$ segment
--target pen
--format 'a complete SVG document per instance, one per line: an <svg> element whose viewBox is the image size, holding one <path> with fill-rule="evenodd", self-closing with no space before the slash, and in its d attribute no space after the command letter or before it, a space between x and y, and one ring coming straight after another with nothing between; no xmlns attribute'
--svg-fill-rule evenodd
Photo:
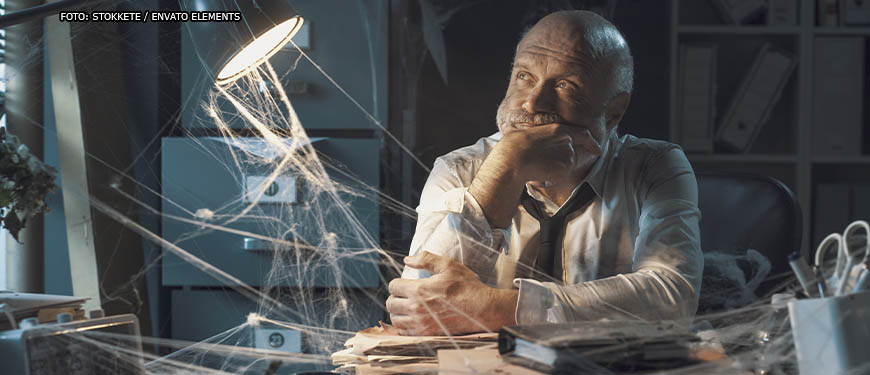
<svg viewBox="0 0 870 375"><path fill-rule="evenodd" d="M822 273L821 267L815 265L813 268L816 279L817 287L819 292L819 296L822 298L826 297L826 283L824 277Z"/></svg>
<svg viewBox="0 0 870 375"><path fill-rule="evenodd" d="M788 257L789 264L802 288L807 296L812 297L816 296L811 292L814 276L815 276L807 263L801 256L799 252L792 252Z"/></svg>

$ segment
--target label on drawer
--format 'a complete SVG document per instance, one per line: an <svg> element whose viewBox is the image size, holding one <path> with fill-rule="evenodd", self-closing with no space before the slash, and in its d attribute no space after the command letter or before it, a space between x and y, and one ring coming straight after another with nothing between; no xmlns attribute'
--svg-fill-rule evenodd
<svg viewBox="0 0 870 375"><path fill-rule="evenodd" d="M277 350L287 352L302 353L302 337L301 332L289 329L273 329L258 327L254 327L253 330L255 348L260 349Z"/></svg>
<svg viewBox="0 0 870 375"><path fill-rule="evenodd" d="M261 203L296 203L298 199L297 184L297 176L293 175L282 175L278 176L273 180L269 182L269 176L257 175L245 176L245 202L250 203L254 202Z"/></svg>

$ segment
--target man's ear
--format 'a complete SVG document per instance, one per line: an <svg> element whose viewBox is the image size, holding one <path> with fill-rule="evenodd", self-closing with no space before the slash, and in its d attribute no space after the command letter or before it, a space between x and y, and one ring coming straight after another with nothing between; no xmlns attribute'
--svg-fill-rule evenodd
<svg viewBox="0 0 870 375"><path fill-rule="evenodd" d="M627 109L630 101L630 95L624 91L611 98L607 105L605 112L605 123L607 131L610 131L618 125Z"/></svg>

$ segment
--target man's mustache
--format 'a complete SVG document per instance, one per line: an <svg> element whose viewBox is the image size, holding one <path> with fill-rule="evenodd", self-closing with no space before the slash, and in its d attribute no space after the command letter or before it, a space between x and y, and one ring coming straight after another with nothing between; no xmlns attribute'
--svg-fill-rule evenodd
<svg viewBox="0 0 870 375"><path fill-rule="evenodd" d="M516 111L507 110L499 112L499 123L512 125L520 123L525 123L533 125L541 125L555 123L565 123L564 119L559 115L555 113L542 112L530 113L523 111Z"/></svg>

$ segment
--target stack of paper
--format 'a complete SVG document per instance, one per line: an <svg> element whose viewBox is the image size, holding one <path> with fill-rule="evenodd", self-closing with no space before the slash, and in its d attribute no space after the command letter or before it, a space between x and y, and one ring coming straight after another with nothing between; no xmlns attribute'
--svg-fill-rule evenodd
<svg viewBox="0 0 870 375"><path fill-rule="evenodd" d="M84 319L85 315L81 305L88 299L79 297L41 294L19 293L8 291L0 291L0 330L14 329L14 322L9 322L10 318L17 322L25 318L36 317L40 323L55 321L57 314L64 312L68 312L72 314L74 320Z"/></svg>
<svg viewBox="0 0 870 375"><path fill-rule="evenodd" d="M401 336L395 328L385 323L359 332L345 343L346 349L332 354L333 364L339 366L342 371L353 369L358 374L434 373L438 372L437 351L443 349L467 349L483 347L496 347L498 333L483 333L459 336Z"/></svg>
<svg viewBox="0 0 870 375"><path fill-rule="evenodd" d="M504 361L497 349L491 349L481 348L473 350L442 350L438 352L439 374L451 375L458 374L488 374L511 375L540 375L545 373L528 368L512 364Z"/></svg>

